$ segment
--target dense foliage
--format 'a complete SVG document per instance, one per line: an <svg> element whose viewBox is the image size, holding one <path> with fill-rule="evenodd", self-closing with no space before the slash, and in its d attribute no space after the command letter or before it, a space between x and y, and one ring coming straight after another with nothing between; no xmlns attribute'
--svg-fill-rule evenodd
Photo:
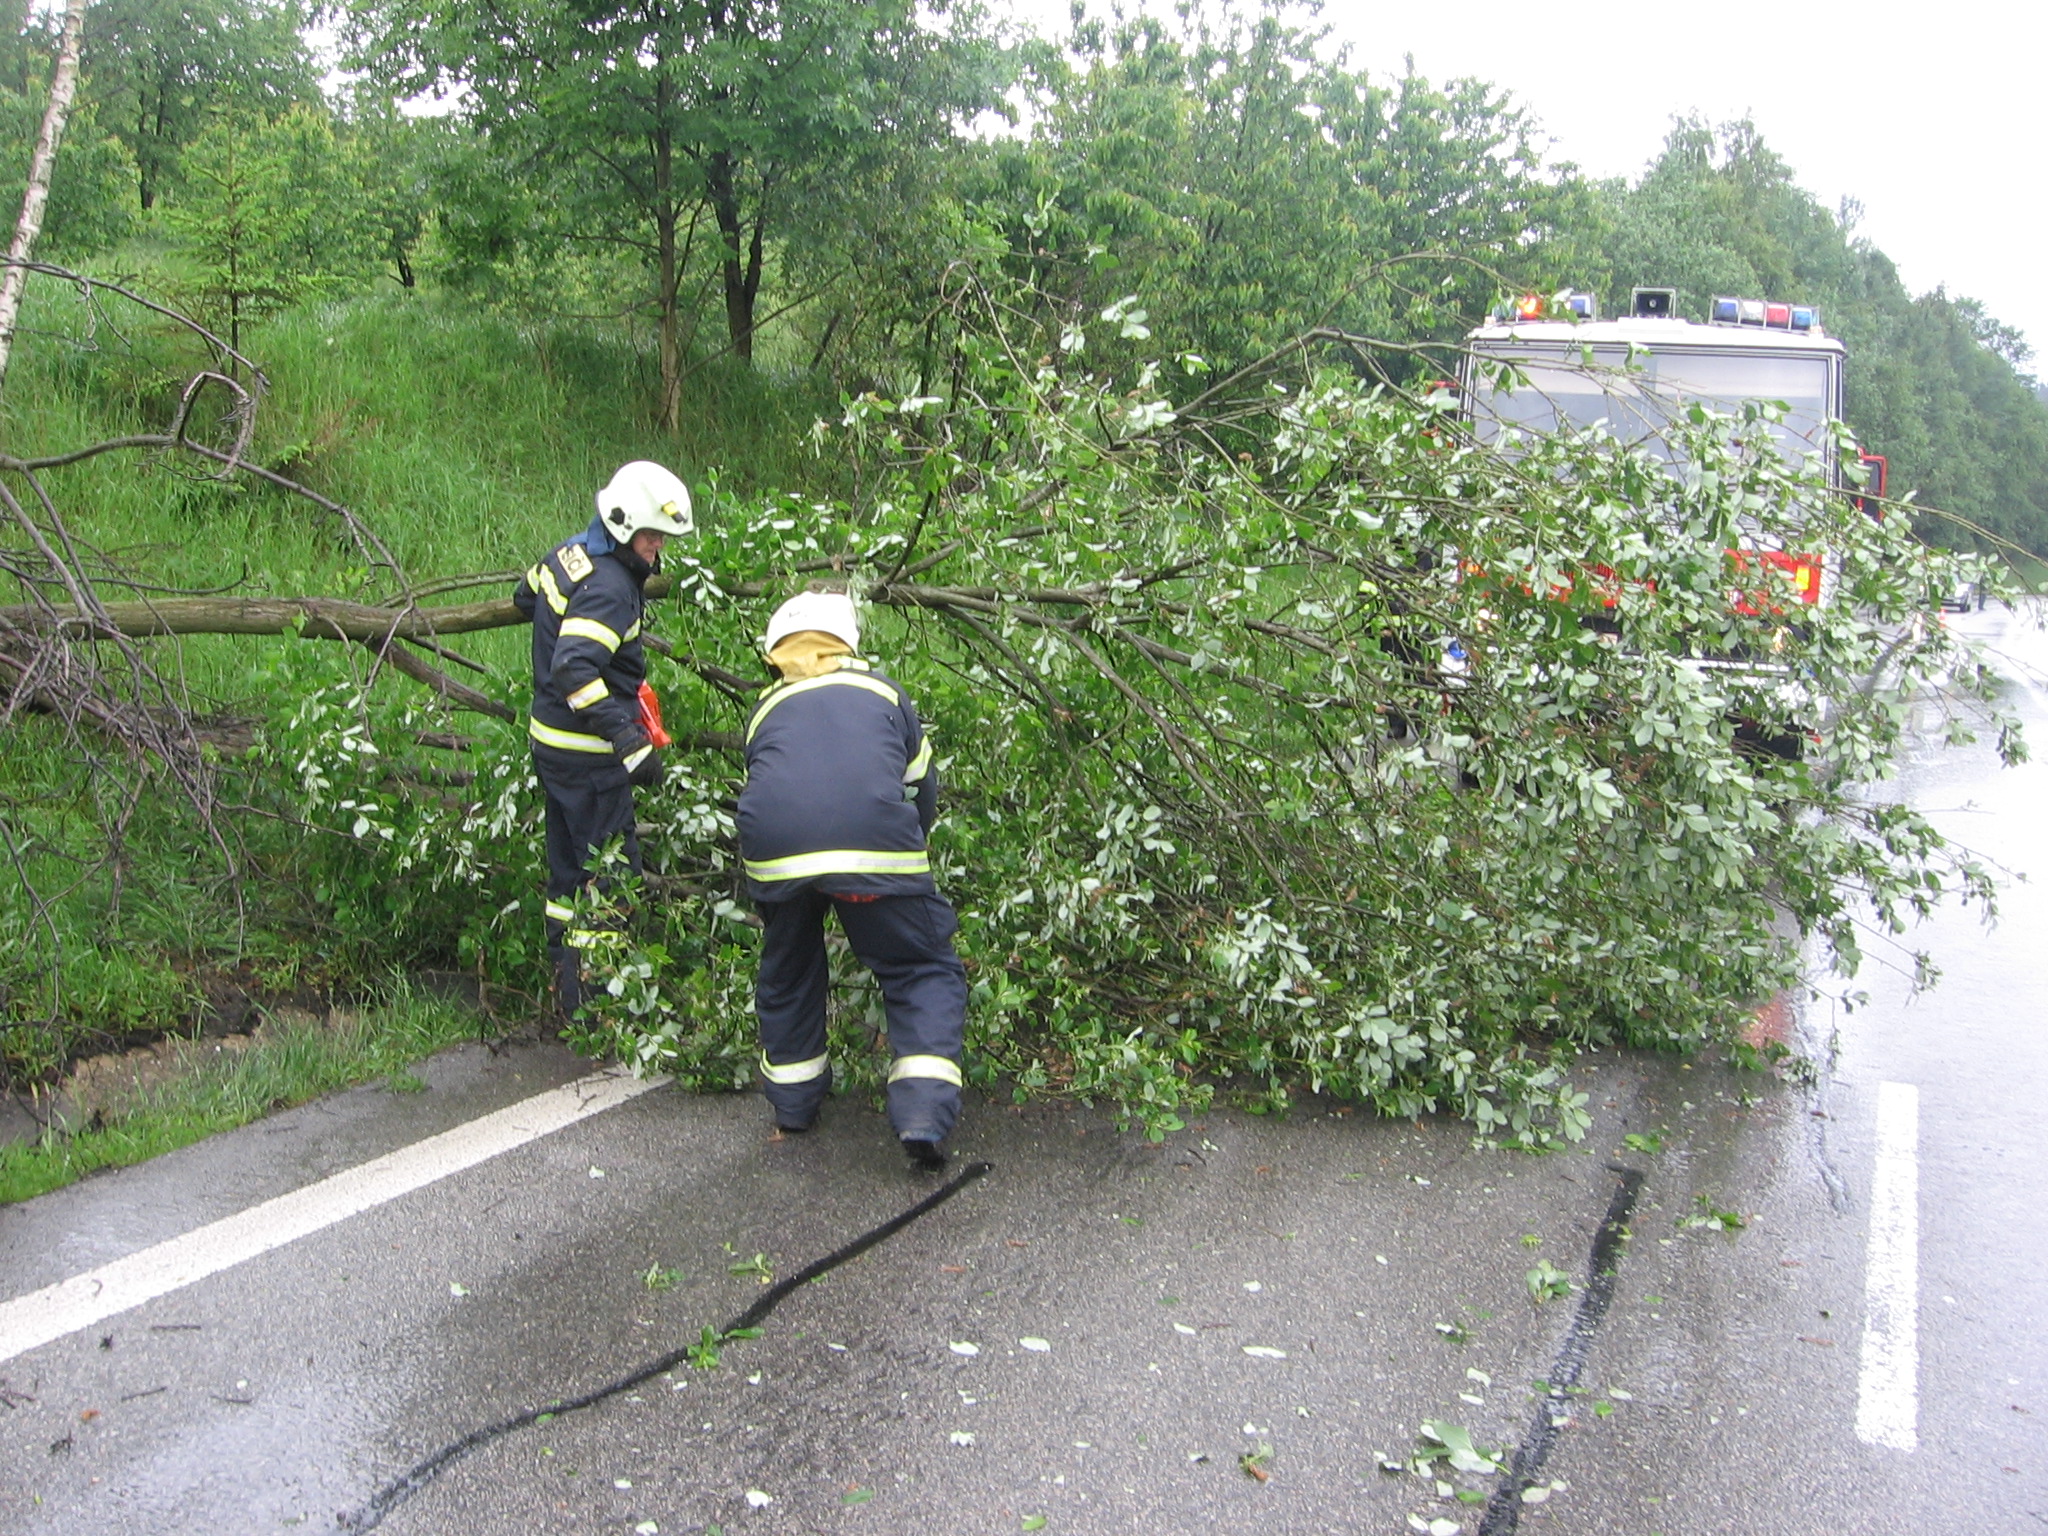
<svg viewBox="0 0 2048 1536"><path fill-rule="evenodd" d="M952 790L936 844L974 982L970 1068L981 1081L1116 1100L1161 1134L1230 1076L1261 1106L1302 1088L1369 1100L1392 1114L1453 1109L1488 1134L1532 1144L1579 1135L1587 1120L1565 1070L1583 1044L1621 1042L1684 1049L1727 1036L1754 998L1795 981L1808 932L1854 963L1861 923L1894 929L1949 888L1988 897L1986 872L1951 858L1919 817L1867 795L1901 740L1900 695L1936 681L1988 701L1991 684L1947 628L1921 621L1956 572L1765 450L1760 416L1696 415L1682 477L1599 434L1532 442L1515 458L1466 440L1442 393L1414 399L1345 368L1267 371L1215 385L1193 357L1138 354L1098 368L1097 346L1130 353L1146 328L1136 301L1021 322L1043 297L966 278L950 320L947 395L853 401L817 438L865 467L859 499L730 501L689 555L659 630L679 649L743 675L767 605L825 563L849 573L870 604L869 647L919 695ZM374 707L356 681L285 686L272 750L297 778L301 813L330 830L317 877L344 931L410 935L426 923L487 971L533 974L534 798L517 730L503 731L460 796L394 795L425 721L416 705ZM614 990L584 1038L704 1084L747 1080L751 935L731 871L731 761L713 758L651 796L653 868L632 933L601 961ZM1808 612L1780 572L1740 570L1728 552L1763 542L1828 550L1838 563L1836 602ZM693 735L733 731L747 700L710 686L670 693L670 715ZM838 1045L851 1080L872 1074L872 1001L852 975ZM1582 621L1619 616L1626 645ZM1788 737L1808 743L1796 756L1757 749Z"/></svg>

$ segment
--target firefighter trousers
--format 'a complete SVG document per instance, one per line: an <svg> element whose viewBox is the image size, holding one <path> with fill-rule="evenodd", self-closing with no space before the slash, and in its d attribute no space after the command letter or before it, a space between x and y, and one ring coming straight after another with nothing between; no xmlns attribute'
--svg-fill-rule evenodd
<svg viewBox="0 0 2048 1536"><path fill-rule="evenodd" d="M951 942L959 924L950 903L936 894L835 896L811 888L782 899L757 903L765 933L755 999L763 1049L764 1090L780 1126L799 1130L811 1126L832 1084L826 1025L828 963L823 921L834 912L856 957L873 973L882 993L893 1059L886 1095L892 1126L901 1139L940 1142L952 1129L959 1113L962 1078L960 1068L967 990L964 968Z"/></svg>
<svg viewBox="0 0 2048 1536"><path fill-rule="evenodd" d="M599 765L559 762L537 750L533 756L545 796L545 846L548 868L545 897L547 947L558 1007L564 1016L572 1016L582 1004L581 950L587 945L591 928L602 925L588 914L577 920L572 901L593 879L589 866L593 852L619 836L627 868L636 876L641 870L640 850L634 828L633 788L623 772L607 760Z"/></svg>

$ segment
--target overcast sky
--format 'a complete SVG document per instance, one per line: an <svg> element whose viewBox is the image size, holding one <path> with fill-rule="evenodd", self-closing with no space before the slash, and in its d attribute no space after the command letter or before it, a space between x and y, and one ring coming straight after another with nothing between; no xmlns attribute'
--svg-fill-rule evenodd
<svg viewBox="0 0 2048 1536"><path fill-rule="evenodd" d="M1725 3L1544 6L1498 0L1400 6L1330 0L1321 18L1352 45L1353 66L1391 77L1411 54L1419 72L1435 81L1468 74L1504 86L1539 118L1552 141L1551 158L1575 161L1592 175L1636 177L1660 148L1673 116L1697 111L1713 123L1748 114L1800 183L1832 211L1846 194L1864 205L1861 233L1893 259L1916 294L1938 286L1981 300L1994 316L2025 331L2048 375L2048 218L2043 211L2048 135L2042 68L2048 11L2038 0L1960 0L1908 6L1885 0L1852 6L1821 0L1729 0ZM988 0L1046 36L1065 31L1066 0Z"/></svg>

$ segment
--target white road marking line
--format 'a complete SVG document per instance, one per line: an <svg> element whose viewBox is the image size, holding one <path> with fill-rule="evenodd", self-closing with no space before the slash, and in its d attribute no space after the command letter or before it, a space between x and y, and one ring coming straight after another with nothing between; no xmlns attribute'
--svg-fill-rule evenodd
<svg viewBox="0 0 2048 1536"><path fill-rule="evenodd" d="M1879 1085L1876 1120L1876 1158L1871 1187L1869 1237L1866 1259L1866 1320L1862 1346L1855 1435L1868 1444L1909 1452L1917 1450L1917 1408L1918 1092L1915 1086L1888 1082Z"/></svg>
<svg viewBox="0 0 2048 1536"><path fill-rule="evenodd" d="M478 1164L631 1099L667 1081L659 1076L636 1080L622 1068L608 1070L547 1091L325 1179L37 1291L0 1304L0 1363Z"/></svg>

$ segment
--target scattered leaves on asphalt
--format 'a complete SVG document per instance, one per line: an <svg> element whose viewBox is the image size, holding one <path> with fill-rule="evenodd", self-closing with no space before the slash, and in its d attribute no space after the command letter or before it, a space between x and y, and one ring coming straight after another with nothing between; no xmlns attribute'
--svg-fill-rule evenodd
<svg viewBox="0 0 2048 1536"><path fill-rule="evenodd" d="M1052 1347L1049 1341L1043 1338L1034 1336L1027 1336L1019 1339L1019 1345L1024 1349L1031 1352L1049 1352Z"/></svg>
<svg viewBox="0 0 2048 1536"><path fill-rule="evenodd" d="M948 1436L950 1444L960 1447L972 1447L976 1442L975 1434L970 1431L953 1431Z"/></svg>
<svg viewBox="0 0 2048 1536"><path fill-rule="evenodd" d="M1447 1459L1456 1471L1491 1474L1502 1470L1500 1460L1475 1446L1468 1431L1461 1426L1442 1420L1424 1420L1420 1427L1421 1436L1428 1442L1417 1457L1418 1462L1427 1464L1438 1459Z"/></svg>
<svg viewBox="0 0 2048 1536"><path fill-rule="evenodd" d="M1259 1345L1242 1346L1242 1352L1248 1356L1261 1359L1283 1360L1288 1358L1286 1352L1274 1347Z"/></svg>
<svg viewBox="0 0 2048 1536"><path fill-rule="evenodd" d="M979 1346L975 1343L964 1341L950 1341L949 1348L952 1353L965 1357L977 1356L980 1352Z"/></svg>
<svg viewBox="0 0 2048 1536"><path fill-rule="evenodd" d="M1270 1443L1261 1441L1254 1450L1241 1454L1238 1459L1241 1470L1256 1481L1263 1484L1269 1481L1271 1475L1266 1465L1273 1455L1273 1448Z"/></svg>
<svg viewBox="0 0 2048 1536"><path fill-rule="evenodd" d="M865 1503L875 1498L874 1490L862 1487L855 1487L842 1494L840 1502L844 1506L851 1506Z"/></svg>
<svg viewBox="0 0 2048 1536"><path fill-rule="evenodd" d="M756 1509L763 1508L774 1502L773 1496L761 1490L755 1489L747 1489L744 1495L746 1503L751 1507Z"/></svg>
<svg viewBox="0 0 2048 1536"><path fill-rule="evenodd" d="M1696 1208L1692 1213L1677 1218L1675 1224L1681 1230L1707 1228L1724 1232L1736 1232L1748 1225L1736 1211L1720 1209L1710 1196L1702 1194L1695 1197L1694 1203Z"/></svg>

